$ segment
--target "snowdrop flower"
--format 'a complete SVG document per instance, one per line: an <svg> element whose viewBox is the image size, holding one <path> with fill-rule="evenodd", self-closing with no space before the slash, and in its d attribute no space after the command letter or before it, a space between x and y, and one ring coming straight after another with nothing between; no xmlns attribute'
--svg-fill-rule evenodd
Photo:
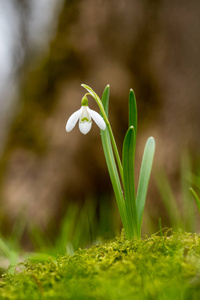
<svg viewBox="0 0 200 300"><path fill-rule="evenodd" d="M74 128L78 120L79 120L79 129L83 134L87 134L90 130L92 126L92 119L94 120L96 124L101 128L99 129L105 130L106 128L106 124L104 120L97 112L93 110L88 107L88 100L86 96L82 97L81 108L72 114L69 118L66 125L66 131L69 132Z"/></svg>

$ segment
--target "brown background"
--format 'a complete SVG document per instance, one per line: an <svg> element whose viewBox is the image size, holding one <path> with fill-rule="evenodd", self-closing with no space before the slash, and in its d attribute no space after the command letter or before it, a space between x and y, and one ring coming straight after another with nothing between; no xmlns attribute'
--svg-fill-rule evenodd
<svg viewBox="0 0 200 300"><path fill-rule="evenodd" d="M1 209L4 220L11 223L22 214L26 216L27 224L30 220L46 228L51 220L56 223L66 209L69 201L83 202L89 196L100 202L102 195L112 195L112 189L103 154L98 127L94 123L90 133L84 137L79 131L77 126L71 133L65 133L65 125L68 118L79 107L84 91L80 84L85 83L92 87L100 97L107 83L111 86L110 103L110 119L117 142L121 150L124 135L127 129L128 117L128 89L133 88L136 94L138 109L138 136L136 158L136 178L138 175L145 141L151 134L156 140L156 152L154 164L154 171L159 165L169 176L177 201L180 197L180 158L185 149L190 149L192 160L198 156L200 145L199 131L200 125L199 113L200 109L200 40L199 36L200 22L200 1L174 1L98 0L84 0L82 1L65 1L59 17L57 29L49 45L49 50L37 55L37 59L32 55L28 54L18 73L20 85L17 104L13 116L12 124L2 157L1 188ZM161 215L165 220L165 213L152 176L146 212L156 223ZM92 98L89 103L91 108L99 110Z"/></svg>

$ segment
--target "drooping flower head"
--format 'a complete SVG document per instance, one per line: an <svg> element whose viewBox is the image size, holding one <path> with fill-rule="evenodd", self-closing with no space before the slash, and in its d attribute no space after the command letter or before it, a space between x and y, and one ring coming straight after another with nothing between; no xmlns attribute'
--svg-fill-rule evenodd
<svg viewBox="0 0 200 300"><path fill-rule="evenodd" d="M101 128L99 129L105 130L106 128L106 124L103 118L97 112L93 110L88 107L88 100L86 94L82 99L81 104L81 108L72 114L69 118L66 125L66 131L69 132L74 128L78 120L79 120L79 129L83 134L87 134L90 130L92 126L92 119L94 120L96 124Z"/></svg>

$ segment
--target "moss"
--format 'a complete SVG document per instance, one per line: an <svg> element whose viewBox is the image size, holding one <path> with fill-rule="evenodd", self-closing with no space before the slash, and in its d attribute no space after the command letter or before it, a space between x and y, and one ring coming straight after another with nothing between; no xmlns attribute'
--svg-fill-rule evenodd
<svg viewBox="0 0 200 300"><path fill-rule="evenodd" d="M4 275L0 285L1 286L0 299L64 299L97 299L199 299L200 295L200 238L197 234L181 233L174 233L170 236L164 235L165 236L153 235L152 237L141 240L136 240L128 241L123 238L117 238L110 243L95 245L89 249L81 249L72 256L59 256L55 261L51 259L50 261L36 264L27 261L17 267L22 269L13 275L9 274Z"/></svg>

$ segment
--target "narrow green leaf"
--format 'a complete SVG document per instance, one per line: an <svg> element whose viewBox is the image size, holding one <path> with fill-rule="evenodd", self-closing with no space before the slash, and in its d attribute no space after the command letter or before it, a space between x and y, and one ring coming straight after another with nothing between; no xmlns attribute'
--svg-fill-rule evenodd
<svg viewBox="0 0 200 300"><path fill-rule="evenodd" d="M135 130L135 137L136 139L137 129L137 107L135 94L133 90L131 89L129 93L129 127L133 126Z"/></svg>
<svg viewBox="0 0 200 300"><path fill-rule="evenodd" d="M124 179L125 201L126 210L127 214L129 230L131 234L131 237L137 236L138 229L137 228L137 215L136 206L135 193L134 172L134 168L135 146L135 130L133 126L131 126L128 130L125 136L123 145L122 160Z"/></svg>
<svg viewBox="0 0 200 300"><path fill-rule="evenodd" d="M121 185L115 160L111 143L108 129L107 127L105 131L101 130L101 136L104 153L108 169L112 184L117 203L120 214L125 232L127 238L130 239L130 235L128 230L127 223L126 211L124 199ZM107 86L104 91L102 98L102 102L107 115L108 115L109 95L109 86Z"/></svg>
<svg viewBox="0 0 200 300"><path fill-rule="evenodd" d="M107 116L108 117L109 100L109 94L110 88L108 84L104 90L102 97L102 100L103 106Z"/></svg>
<svg viewBox="0 0 200 300"><path fill-rule="evenodd" d="M193 189L193 188L190 187L189 189L193 196L196 202L199 212L200 212L200 200L196 193Z"/></svg>
<svg viewBox="0 0 200 300"><path fill-rule="evenodd" d="M138 218L139 233L141 232L142 214L143 216L144 207L147 193L148 185L150 177L152 166L155 150L155 141L153 137L150 137L147 141L145 147L142 161L139 179L136 203Z"/></svg>

